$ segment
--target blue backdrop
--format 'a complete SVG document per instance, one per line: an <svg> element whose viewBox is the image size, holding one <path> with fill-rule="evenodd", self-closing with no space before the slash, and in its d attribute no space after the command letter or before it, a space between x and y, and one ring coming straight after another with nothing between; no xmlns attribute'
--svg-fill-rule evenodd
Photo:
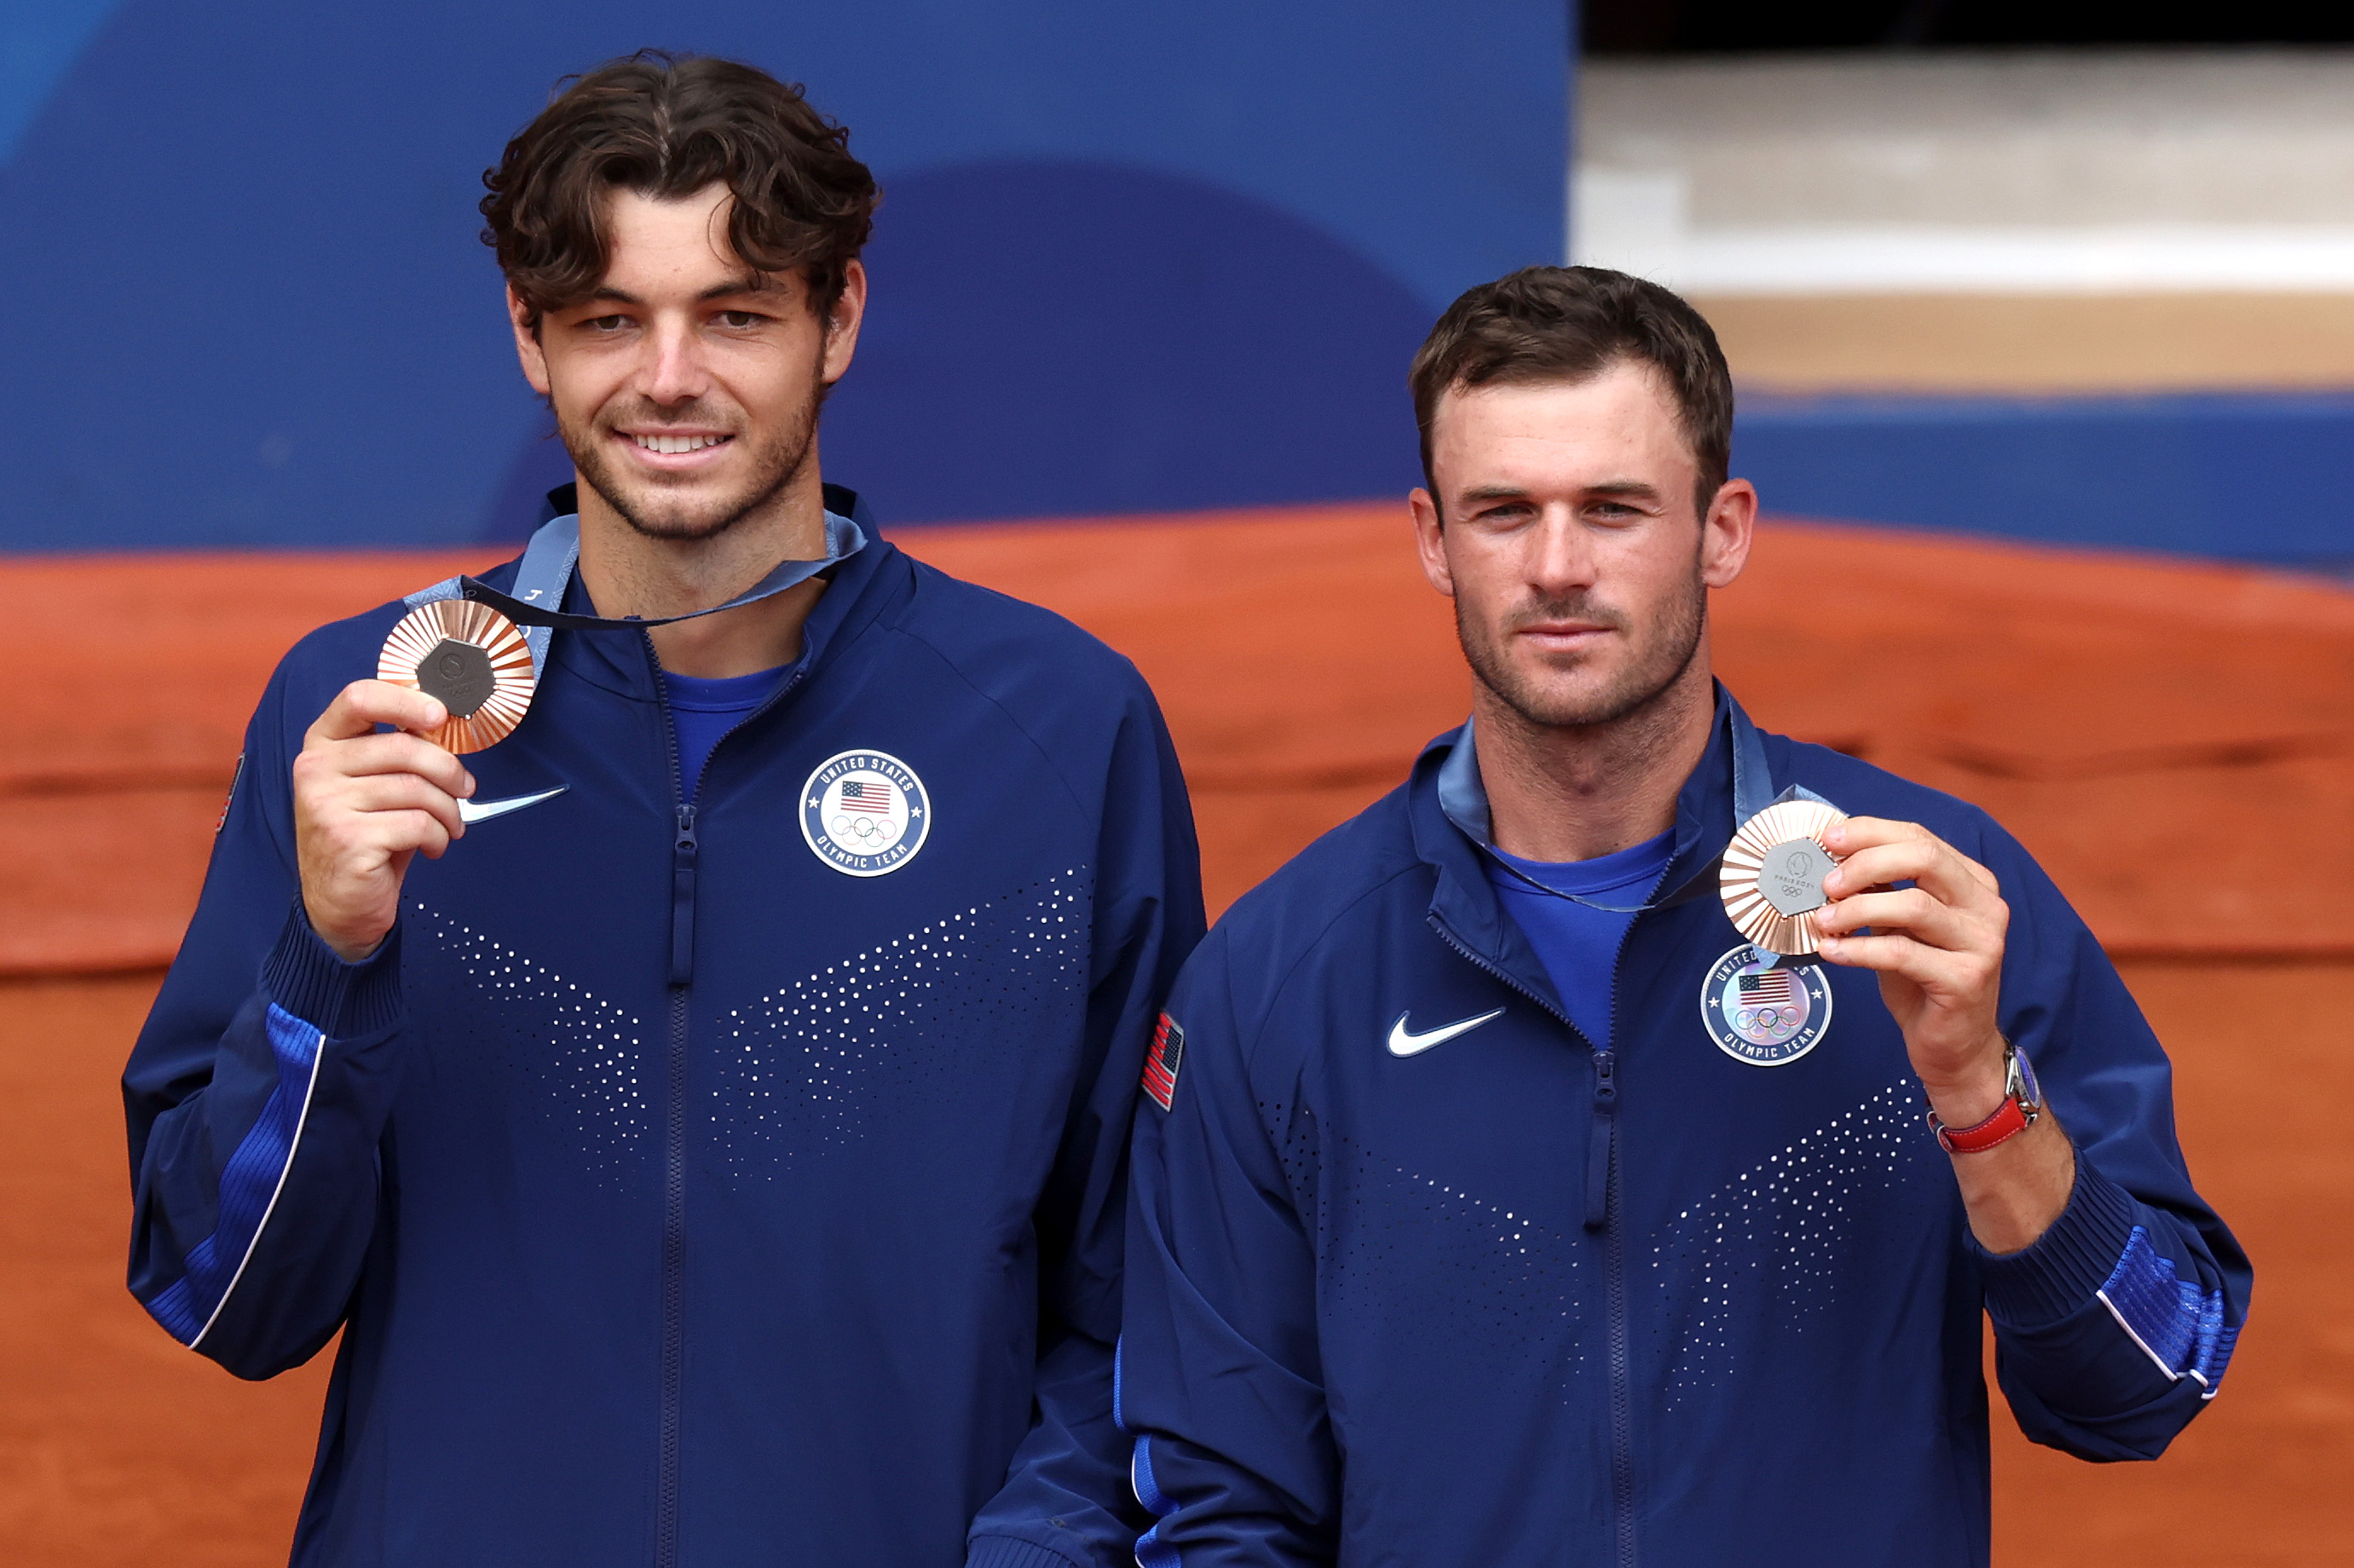
<svg viewBox="0 0 2354 1568"><path fill-rule="evenodd" d="M2354 503L2343 477L2354 445L2354 393L2240 393L2132 397L1742 397L1733 451L1734 471L1756 482L1767 513L2004 535L2052 544L2194 555L2338 573L2354 572Z"/></svg>
<svg viewBox="0 0 2354 1568"><path fill-rule="evenodd" d="M1057 0L875 0L855 5L546 0L346 7L256 0L0 0L0 409L17 454L0 490L0 550L444 543L520 535L565 461L512 361L494 265L475 238L480 175L563 75L644 45L740 57L806 84L884 183L862 355L826 413L825 467L898 522L1169 509L1398 493L1416 478L1404 367L1433 316L1464 286L1563 252L1569 16L1562 0L1166 0L1122 6Z"/></svg>

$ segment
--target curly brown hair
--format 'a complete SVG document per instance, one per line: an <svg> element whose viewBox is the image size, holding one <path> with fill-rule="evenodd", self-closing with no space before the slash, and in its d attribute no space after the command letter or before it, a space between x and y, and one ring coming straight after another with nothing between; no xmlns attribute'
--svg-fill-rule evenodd
<svg viewBox="0 0 2354 1568"><path fill-rule="evenodd" d="M1425 484L1437 496L1431 476L1431 430L1439 398L1448 390L1490 384L1583 383L1621 360L1647 364L1661 373L1675 404L1681 431L1699 463L1695 505L1702 518L1728 476L1734 397L1726 361L1710 325L1685 300L1656 283L1599 267L1532 266L1466 291L1440 318L1414 359L1408 376L1420 433Z"/></svg>
<svg viewBox="0 0 2354 1568"><path fill-rule="evenodd" d="M848 131L812 110L801 89L740 62L644 50L563 82L546 110L507 144L498 167L483 173L482 234L535 329L541 314L586 299L605 275L610 258L604 226L605 197L615 187L673 200L721 182L734 194L727 234L738 258L763 273L800 271L808 282L811 309L824 320L841 295L847 270L868 238L878 192L869 169L848 152Z"/></svg>

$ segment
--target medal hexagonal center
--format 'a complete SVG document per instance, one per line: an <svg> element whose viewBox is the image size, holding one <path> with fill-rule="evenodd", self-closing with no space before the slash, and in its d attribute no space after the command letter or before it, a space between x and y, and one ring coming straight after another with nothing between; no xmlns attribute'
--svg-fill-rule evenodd
<svg viewBox="0 0 2354 1568"><path fill-rule="evenodd" d="M1813 838L1799 838L1775 845L1765 853L1758 874L1758 890L1779 915L1788 919L1820 907L1827 904L1821 879L1836 862Z"/></svg>
<svg viewBox="0 0 2354 1568"><path fill-rule="evenodd" d="M447 638L429 651L415 668L419 688L442 702L452 718L469 717L484 705L495 690L495 676L488 652L480 646Z"/></svg>

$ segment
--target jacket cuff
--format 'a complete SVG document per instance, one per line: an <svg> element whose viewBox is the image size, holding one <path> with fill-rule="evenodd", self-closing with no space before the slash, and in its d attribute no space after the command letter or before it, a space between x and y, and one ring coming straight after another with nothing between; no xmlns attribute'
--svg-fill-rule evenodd
<svg viewBox="0 0 2354 1568"><path fill-rule="evenodd" d="M2074 1182L2066 1208L2040 1238L2020 1252L2004 1255L1988 1253L1970 1236L1967 1243L1982 1267L1985 1304L1989 1315L2005 1327L2025 1330L2054 1323L2084 1307L2105 1284L2126 1248L2137 1216L2137 1202L2127 1192L2100 1174L2078 1150L2075 1159Z"/></svg>
<svg viewBox="0 0 2354 1568"><path fill-rule="evenodd" d="M389 1029L398 1022L404 1010L398 952L400 929L398 923L374 953L357 962L346 962L318 937L298 895L278 940L263 965L260 982L267 998L284 1012L317 1028L329 1038L347 1040Z"/></svg>
<svg viewBox="0 0 2354 1568"><path fill-rule="evenodd" d="M994 1534L974 1537L968 1545L967 1568L1087 1568L1062 1553L1018 1538Z"/></svg>

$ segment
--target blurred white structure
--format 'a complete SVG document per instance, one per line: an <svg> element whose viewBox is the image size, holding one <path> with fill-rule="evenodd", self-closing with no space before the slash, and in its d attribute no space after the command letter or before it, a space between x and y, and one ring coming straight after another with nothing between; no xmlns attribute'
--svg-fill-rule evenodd
<svg viewBox="0 0 2354 1568"><path fill-rule="evenodd" d="M2257 51L2211 53L1862 55L1674 61L1593 60L1580 70L1572 254L1705 295L2354 291L2354 52Z"/></svg>

